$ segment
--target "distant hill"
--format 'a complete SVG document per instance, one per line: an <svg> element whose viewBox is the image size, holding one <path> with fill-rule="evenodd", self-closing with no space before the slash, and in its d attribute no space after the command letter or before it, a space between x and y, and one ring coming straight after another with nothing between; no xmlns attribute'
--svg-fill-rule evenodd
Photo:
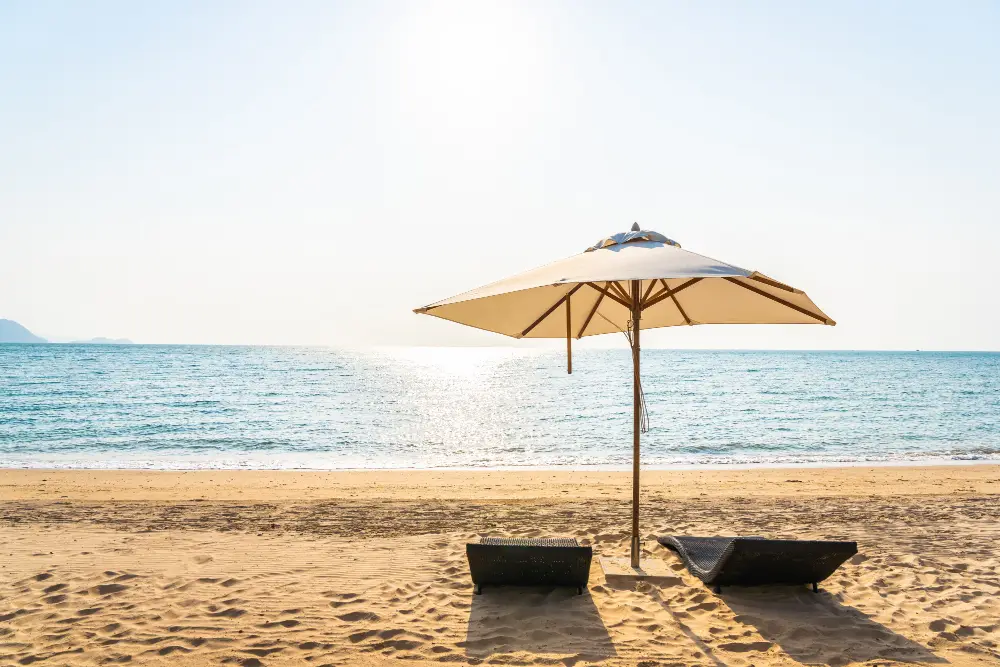
<svg viewBox="0 0 1000 667"><path fill-rule="evenodd" d="M4 319L0 319L0 343L47 343L47 340L33 334L26 328L15 321Z"/></svg>
<svg viewBox="0 0 1000 667"><path fill-rule="evenodd" d="M71 344L94 344L117 345L129 345L134 343L131 340L123 338L116 338L97 337L92 339L71 341Z"/></svg>

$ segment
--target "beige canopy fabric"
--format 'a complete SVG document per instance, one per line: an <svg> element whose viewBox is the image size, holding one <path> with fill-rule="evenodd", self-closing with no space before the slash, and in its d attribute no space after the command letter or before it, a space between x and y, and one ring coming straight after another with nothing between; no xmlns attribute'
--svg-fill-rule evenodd
<svg viewBox="0 0 1000 667"><path fill-rule="evenodd" d="M697 324L836 324L803 292L757 273L681 249L675 242L655 232L636 231L607 238L582 253L452 297L414 311L517 338L567 338L564 302L570 300L569 331L572 338L625 331L631 318L630 282L641 281L641 329Z"/></svg>

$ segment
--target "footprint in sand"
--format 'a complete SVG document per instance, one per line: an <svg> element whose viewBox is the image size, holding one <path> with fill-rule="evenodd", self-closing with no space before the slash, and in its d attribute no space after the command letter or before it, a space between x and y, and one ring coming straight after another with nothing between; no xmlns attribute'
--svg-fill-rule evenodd
<svg viewBox="0 0 1000 667"><path fill-rule="evenodd" d="M232 657L228 658L224 658L222 661L223 664L230 664L235 663L241 665L241 667L264 667L264 664L258 658L247 658Z"/></svg>
<svg viewBox="0 0 1000 667"><path fill-rule="evenodd" d="M724 650L734 652L748 652L753 651L764 652L770 649L773 645L771 642L762 641L758 642L735 642L723 644L718 647Z"/></svg>
<svg viewBox="0 0 1000 667"><path fill-rule="evenodd" d="M128 586L120 584L101 584L90 589L90 590L100 596L117 594L128 589Z"/></svg>
<svg viewBox="0 0 1000 667"><path fill-rule="evenodd" d="M194 562L198 564L204 564L214 561L213 557L209 555L200 554L193 557Z"/></svg>
<svg viewBox="0 0 1000 667"><path fill-rule="evenodd" d="M381 620L379 616L372 612L358 611L336 616L339 620L350 623L355 623L361 621L365 621L376 622Z"/></svg>
<svg viewBox="0 0 1000 667"><path fill-rule="evenodd" d="M265 657L271 654L275 653L279 653L285 650L281 646L276 648L259 648L243 649L248 653L261 657Z"/></svg>
<svg viewBox="0 0 1000 667"><path fill-rule="evenodd" d="M355 605L364 603L365 599L359 599L356 594L345 594L339 597L343 599L331 601L329 604L330 607L336 609L346 605Z"/></svg>
<svg viewBox="0 0 1000 667"><path fill-rule="evenodd" d="M209 616L215 617L232 618L237 618L244 615L246 612L245 610L237 608L230 608L217 612L209 612Z"/></svg>
<svg viewBox="0 0 1000 667"><path fill-rule="evenodd" d="M399 651L412 651L420 647L423 643L409 640L391 640L389 641L378 642L370 646L370 650L375 651L383 651L387 649L393 649Z"/></svg>

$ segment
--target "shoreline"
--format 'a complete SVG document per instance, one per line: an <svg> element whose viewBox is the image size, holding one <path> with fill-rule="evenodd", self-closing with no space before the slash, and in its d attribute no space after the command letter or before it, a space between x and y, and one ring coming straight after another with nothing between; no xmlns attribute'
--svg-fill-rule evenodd
<svg viewBox="0 0 1000 667"><path fill-rule="evenodd" d="M113 465L105 467L75 466L53 466L49 460L42 465L13 465L8 461L0 463L0 474L6 471L50 471L85 472L89 471L186 473L191 472L287 472L318 473L397 472L401 473L446 472L632 472L631 464L611 465L593 464L475 467L464 466L446 467L359 467L224 467L166 467L140 466L126 467ZM1000 466L1000 458L969 458L939 459L919 460L821 461L814 462L714 463L644 464L641 471L722 471L810 469L873 468L944 468L970 466Z"/></svg>

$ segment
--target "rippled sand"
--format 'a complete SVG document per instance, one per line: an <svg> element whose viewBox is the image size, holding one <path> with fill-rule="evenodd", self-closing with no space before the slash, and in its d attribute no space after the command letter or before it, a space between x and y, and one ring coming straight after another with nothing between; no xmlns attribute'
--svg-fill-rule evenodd
<svg viewBox="0 0 1000 667"><path fill-rule="evenodd" d="M491 589L473 596L463 546L483 535L573 535L600 554L626 554L629 475L618 473L310 473L3 471L0 479L0 664L377 665L403 659L461 664L760 665L930 664L993 665L1000 661L1000 521L1000 466L932 468L653 472L644 475L643 522L647 558L662 558L675 573L651 583L625 585L606 582L595 559L587 594L548 589ZM652 538L667 532L858 540L860 553L813 594L806 587L732 588L714 596Z"/></svg>

